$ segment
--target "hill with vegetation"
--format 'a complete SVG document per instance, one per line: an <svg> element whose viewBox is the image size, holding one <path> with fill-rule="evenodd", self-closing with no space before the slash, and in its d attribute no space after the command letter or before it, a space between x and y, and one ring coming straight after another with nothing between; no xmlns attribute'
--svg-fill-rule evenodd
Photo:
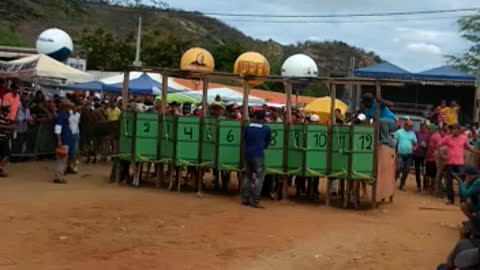
<svg viewBox="0 0 480 270"><path fill-rule="evenodd" d="M127 0L4 0L0 2L0 45L33 47L37 36L44 30L51 27L58 27L69 33L74 41L76 54L88 58L88 69L117 70L131 64L134 57L136 30L139 15L143 17L142 62L147 66L176 67L183 52L193 46L203 47L211 51L216 61L216 69L220 71L230 71L237 56L246 51L257 51L265 55L271 64L273 74L279 74L282 63L287 56L296 53L305 53L313 57L319 65L320 74L347 73L351 56L356 58L357 67L369 66L382 60L374 52L368 52L339 41L314 42L310 41L293 45L284 46L272 40L264 41L250 37L217 19L205 16L197 12L188 12L170 8L162 1L147 1L150 5L146 5L140 0L131 1Z"/></svg>

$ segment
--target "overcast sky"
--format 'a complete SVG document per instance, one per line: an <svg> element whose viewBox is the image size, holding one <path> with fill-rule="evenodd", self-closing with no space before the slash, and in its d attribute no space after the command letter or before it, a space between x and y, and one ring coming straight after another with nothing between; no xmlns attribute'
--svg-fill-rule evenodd
<svg viewBox="0 0 480 270"><path fill-rule="evenodd" d="M385 59L410 71L420 71L439 66L445 64L444 54L459 54L470 45L459 36L456 19L457 14L436 14L434 15L417 15L416 18L435 17L448 18L440 20L406 21L397 21L366 23L294 24L274 24L255 22L240 22L231 20L243 20L247 19L262 20L276 20L267 18L233 18L217 17L228 24L233 26L250 36L265 40L271 38L281 43L286 44L309 40L339 40L366 50L375 52ZM387 12L450 9L480 7L480 1L476 0L330 0L302 0L298 1L286 0L244 0L238 1L216 0L167 0L168 4L174 8L179 8L190 11L213 12L240 13L289 14L304 15ZM385 20L389 17L373 18L356 18L355 20ZM353 21L352 17L338 20ZM330 20L328 19L311 19L315 20Z"/></svg>

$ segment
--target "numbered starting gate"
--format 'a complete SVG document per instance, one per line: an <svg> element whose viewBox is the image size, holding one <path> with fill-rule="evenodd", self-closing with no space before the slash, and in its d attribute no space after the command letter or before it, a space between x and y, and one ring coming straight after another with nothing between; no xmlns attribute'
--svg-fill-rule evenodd
<svg viewBox="0 0 480 270"><path fill-rule="evenodd" d="M178 116L164 115L160 117L160 134L159 139L160 147L160 162L170 164L177 166L197 166L199 159L199 153L200 123L199 118L195 117L186 117Z"/></svg>
<svg viewBox="0 0 480 270"><path fill-rule="evenodd" d="M265 170L266 174L279 175L284 174L284 153L285 149L284 138L284 123L272 123L267 125L271 131L271 140L269 145L265 152Z"/></svg>
<svg viewBox="0 0 480 270"><path fill-rule="evenodd" d="M118 148L118 155L120 159L126 160L130 160L132 157L132 151L134 134L135 120L135 113L131 112L126 112L121 114L120 127L119 141Z"/></svg>
<svg viewBox="0 0 480 270"><path fill-rule="evenodd" d="M241 169L241 152L242 130L241 122L234 120L218 120L217 129L217 154L216 167L218 170L237 171Z"/></svg>
<svg viewBox="0 0 480 270"><path fill-rule="evenodd" d="M122 159L136 162L141 161L154 161L157 159L158 131L158 115L156 114L126 112L121 114L120 125L120 131L118 152L118 156Z"/></svg>
<svg viewBox="0 0 480 270"><path fill-rule="evenodd" d="M219 170L241 170L241 159L242 125L240 121L209 118L188 117L127 112L122 115L120 128L119 149L119 157L137 162L142 161L150 162L156 161L177 166L198 166L206 168L215 168ZM370 126L333 126L329 135L329 126L312 124L298 124L288 125L287 139L284 141L284 123L270 123L271 135L270 144L265 153L265 165L267 174L286 174L295 176L314 177L328 177L338 179L366 180L374 178L374 128ZM328 162L330 158L330 167Z"/></svg>
<svg viewBox="0 0 480 270"><path fill-rule="evenodd" d="M331 138L332 142L331 161L331 174L332 178L342 179L363 180L373 179L374 175L374 128L370 126L334 126L332 129L332 134Z"/></svg>

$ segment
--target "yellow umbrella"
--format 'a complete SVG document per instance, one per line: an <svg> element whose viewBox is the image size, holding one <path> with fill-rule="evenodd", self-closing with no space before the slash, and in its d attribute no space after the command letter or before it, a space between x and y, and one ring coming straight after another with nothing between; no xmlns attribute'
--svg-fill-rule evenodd
<svg viewBox="0 0 480 270"><path fill-rule="evenodd" d="M312 113L317 114L320 118L320 123L322 124L326 124L329 120L330 112L331 98L329 97L323 97L314 100L305 107L304 110L305 113ZM336 99L335 102L335 108L341 110L342 116L344 116L348 109L348 107L345 103L338 99Z"/></svg>

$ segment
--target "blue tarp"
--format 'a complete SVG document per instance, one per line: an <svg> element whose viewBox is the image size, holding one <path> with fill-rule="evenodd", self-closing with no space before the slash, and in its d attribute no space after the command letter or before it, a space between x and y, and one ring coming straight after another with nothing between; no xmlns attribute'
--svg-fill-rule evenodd
<svg viewBox="0 0 480 270"><path fill-rule="evenodd" d="M128 88L129 94L146 95L160 95L162 87L160 83L152 79L151 77L144 73L139 78L128 81ZM123 83L115 83L117 84L105 85L103 86L102 91L107 92L120 93L123 87ZM180 91L169 87L167 89L167 93L179 92Z"/></svg>
<svg viewBox="0 0 480 270"><path fill-rule="evenodd" d="M475 77L468 74L460 71L450 66L443 66L441 67L429 70L415 74L415 78L417 79L428 80L448 80L471 81L475 81Z"/></svg>
<svg viewBox="0 0 480 270"><path fill-rule="evenodd" d="M356 76L363 77L386 78L408 79L412 79L415 75L399 67L388 62L383 63L368 67L354 70L354 75Z"/></svg>
<svg viewBox="0 0 480 270"><path fill-rule="evenodd" d="M62 89L66 90L85 91L102 91L103 83L99 81L92 81L90 82L83 83L72 85L66 85L59 87Z"/></svg>

